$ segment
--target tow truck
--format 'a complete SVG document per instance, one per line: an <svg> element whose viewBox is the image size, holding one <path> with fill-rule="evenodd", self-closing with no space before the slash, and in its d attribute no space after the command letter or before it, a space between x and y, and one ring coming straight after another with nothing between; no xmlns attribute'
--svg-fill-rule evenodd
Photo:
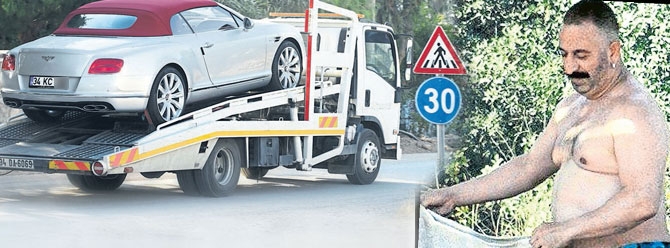
<svg viewBox="0 0 670 248"><path fill-rule="evenodd" d="M399 127L401 77L399 56L393 29L386 25L361 21L355 12L315 0L311 0L304 16L278 15L272 21L288 23L304 29L303 36L306 44L304 85L289 89L245 95L193 111L169 122L154 126L136 117L103 115L69 111L59 123L37 123L21 115L15 116L0 126L0 169L66 174L71 184L85 191L102 191L118 189L129 173L139 173L148 178L157 178L167 172L176 173L179 185L185 194L216 197L228 195L236 188L241 172L248 178L260 179L272 169L282 166L299 170L326 169L329 173L345 175L352 184L369 184L374 182L380 169L382 158L399 159L401 154ZM407 43L407 54L411 54L411 36ZM411 55L406 62L411 65Z"/></svg>

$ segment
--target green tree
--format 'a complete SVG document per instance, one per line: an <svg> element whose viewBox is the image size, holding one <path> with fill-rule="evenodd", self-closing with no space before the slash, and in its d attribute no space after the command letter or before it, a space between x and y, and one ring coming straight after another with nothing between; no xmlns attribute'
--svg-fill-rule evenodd
<svg viewBox="0 0 670 248"><path fill-rule="evenodd" d="M0 3L0 23L2 23L0 30L0 48L9 49L19 45L47 35L53 32L60 24L69 12L78 7L94 0L2 0Z"/></svg>

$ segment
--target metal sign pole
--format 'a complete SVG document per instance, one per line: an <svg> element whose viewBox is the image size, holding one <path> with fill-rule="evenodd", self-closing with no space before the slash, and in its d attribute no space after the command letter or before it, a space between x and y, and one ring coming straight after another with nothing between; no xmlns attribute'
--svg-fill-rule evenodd
<svg viewBox="0 0 670 248"><path fill-rule="evenodd" d="M437 172L436 173L436 186L439 188L440 183L438 173L444 168L445 164L445 146L444 142L445 132L445 128L444 124L437 124L437 131L436 129L437 135L437 153L438 157L437 162L438 164L436 168ZM445 75L439 74L436 75L436 77L442 77Z"/></svg>
<svg viewBox="0 0 670 248"><path fill-rule="evenodd" d="M444 142L445 132L445 128L444 124L437 124L437 149L438 155L436 171L435 176L436 174L436 185L439 189L440 182L439 184L438 174L437 172L439 172L445 165L445 146Z"/></svg>

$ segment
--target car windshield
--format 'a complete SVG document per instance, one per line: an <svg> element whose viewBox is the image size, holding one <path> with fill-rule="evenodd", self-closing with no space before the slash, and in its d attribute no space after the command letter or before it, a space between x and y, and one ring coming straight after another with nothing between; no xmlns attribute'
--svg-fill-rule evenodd
<svg viewBox="0 0 670 248"><path fill-rule="evenodd" d="M128 15L108 14L78 14L70 19L66 26L71 28L88 29L126 29L130 27L134 24L138 17Z"/></svg>

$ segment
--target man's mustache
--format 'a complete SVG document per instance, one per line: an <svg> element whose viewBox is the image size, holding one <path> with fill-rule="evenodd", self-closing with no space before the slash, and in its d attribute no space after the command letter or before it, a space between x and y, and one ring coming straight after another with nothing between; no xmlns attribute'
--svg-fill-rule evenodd
<svg viewBox="0 0 670 248"><path fill-rule="evenodd" d="M565 74L569 77L568 78L574 79L573 78L577 79L581 79L588 78L591 76L586 72L579 72L577 71L570 74Z"/></svg>

